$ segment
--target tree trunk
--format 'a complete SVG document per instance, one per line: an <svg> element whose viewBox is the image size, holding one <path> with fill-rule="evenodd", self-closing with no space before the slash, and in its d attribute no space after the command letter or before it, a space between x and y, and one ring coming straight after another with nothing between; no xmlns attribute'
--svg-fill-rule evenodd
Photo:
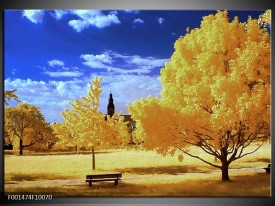
<svg viewBox="0 0 275 206"><path fill-rule="evenodd" d="M19 155L23 155L23 140L21 138L20 140L19 151L20 149Z"/></svg>
<svg viewBox="0 0 275 206"><path fill-rule="evenodd" d="M92 169L95 170L95 158L94 147L92 147Z"/></svg>
<svg viewBox="0 0 275 206"><path fill-rule="evenodd" d="M76 145L75 147L76 153L77 155L79 151L78 150L78 146Z"/></svg>
<svg viewBox="0 0 275 206"><path fill-rule="evenodd" d="M226 163L222 162L222 168L221 166L222 176L222 181L230 181L229 174L229 166L227 162Z"/></svg>

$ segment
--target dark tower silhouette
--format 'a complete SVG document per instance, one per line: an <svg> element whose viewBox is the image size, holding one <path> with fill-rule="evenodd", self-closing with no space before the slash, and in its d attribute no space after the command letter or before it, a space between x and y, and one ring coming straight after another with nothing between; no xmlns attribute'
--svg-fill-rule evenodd
<svg viewBox="0 0 275 206"><path fill-rule="evenodd" d="M112 93L110 93L109 102L107 109L107 115L110 115L111 118L115 112L115 107L113 101Z"/></svg>

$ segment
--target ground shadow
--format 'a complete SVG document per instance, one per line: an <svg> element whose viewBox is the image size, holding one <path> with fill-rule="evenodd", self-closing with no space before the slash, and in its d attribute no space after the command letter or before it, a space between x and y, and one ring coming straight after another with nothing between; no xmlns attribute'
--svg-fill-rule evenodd
<svg viewBox="0 0 275 206"><path fill-rule="evenodd" d="M98 197L103 196L114 196L121 197L125 196L130 197L134 196L147 197L159 196L166 197L206 197L216 196L223 197L228 197L239 196L243 197L260 196L270 196L270 190L271 186L270 181L270 174L260 173L256 174L232 176L232 182L223 182L217 179L205 180L193 180L175 183L159 184L158 182L147 184L140 184L125 182L122 179L116 187L113 182L102 182L94 183L91 189L88 184L84 182L80 184L72 185L53 186L53 185L46 187L42 185L32 187L32 188L19 185L16 189L16 194L51 194L54 196L61 196L65 197L68 196L73 197L90 196L94 196ZM10 190L15 187L10 188L6 188L6 195L10 192L14 192L15 190Z"/></svg>
<svg viewBox="0 0 275 206"><path fill-rule="evenodd" d="M144 175L147 174L166 174L175 175L183 173L189 173L200 172L204 172L208 170L206 169L202 169L201 167L193 166L160 166L156 167L141 167L127 168L115 170L122 173L132 173Z"/></svg>
<svg viewBox="0 0 275 206"><path fill-rule="evenodd" d="M16 181L16 182L29 181L47 180L70 180L75 178L71 176L60 175L62 174L46 173L40 173L38 174L29 174L31 175L25 174L15 174L9 175L5 181L5 182Z"/></svg>
<svg viewBox="0 0 275 206"><path fill-rule="evenodd" d="M271 161L271 159L269 158L257 158L253 159L247 161L249 162L261 162L270 163Z"/></svg>
<svg viewBox="0 0 275 206"><path fill-rule="evenodd" d="M86 155L92 155L92 151L86 150L80 151L77 153L74 151L29 151L27 150L23 152L23 156L38 156L61 155L81 155L79 154ZM20 155L19 155L19 151L17 150L6 150L4 151L4 155L5 155L22 156ZM118 151L109 150L103 151L95 151L95 154L105 154L117 152Z"/></svg>

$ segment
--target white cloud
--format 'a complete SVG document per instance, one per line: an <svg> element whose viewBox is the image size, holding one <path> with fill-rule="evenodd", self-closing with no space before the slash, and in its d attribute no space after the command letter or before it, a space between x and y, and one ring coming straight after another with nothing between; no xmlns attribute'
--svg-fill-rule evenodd
<svg viewBox="0 0 275 206"><path fill-rule="evenodd" d="M75 71L58 71L52 72L46 71L48 72L43 72L46 74L50 76L51 77L79 77L83 75L83 72Z"/></svg>
<svg viewBox="0 0 275 206"><path fill-rule="evenodd" d="M135 73L138 74L147 74L151 72L152 70L157 68L159 69L164 66L164 62L168 61L170 59L160 59L153 57L144 57L137 55L122 55L115 52L109 51L102 54L97 55L89 54L81 55L81 59L85 60L83 64L92 68L103 69L107 69L107 71L112 72L123 74Z"/></svg>
<svg viewBox="0 0 275 206"><path fill-rule="evenodd" d="M36 23L42 23L44 18L45 12L49 12L56 20L61 20L65 15L69 15L71 16L71 20L69 20L68 25L70 26L78 32L80 32L85 29L91 27L89 26L94 26L101 29L109 26L113 24L119 24L121 23L117 16L117 11L112 11L107 14L106 15L103 11L97 10L56 10L52 11L38 10L24 10L22 13L23 17L24 17L28 18L31 22Z"/></svg>
<svg viewBox="0 0 275 206"><path fill-rule="evenodd" d="M84 54L80 56L80 58L85 60L86 61L82 63L92 68L106 68L106 64L111 64L112 62L112 57L107 54L108 53L104 53L102 54L96 55L88 54Z"/></svg>
<svg viewBox="0 0 275 206"><path fill-rule="evenodd" d="M53 67L58 66L62 66L63 67L65 65L63 61L56 59L48 61L49 66Z"/></svg>
<svg viewBox="0 0 275 206"><path fill-rule="evenodd" d="M67 10L54 10L54 12L53 16L58 20L62 19L63 16L69 13L69 11Z"/></svg>
<svg viewBox="0 0 275 206"><path fill-rule="evenodd" d="M131 69L127 70L119 68L113 67L108 67L107 71L109 72L113 72L117 74L146 74L150 73L150 69L146 68L147 69L141 68L135 69Z"/></svg>
<svg viewBox="0 0 275 206"><path fill-rule="evenodd" d="M58 92L62 95L66 93L65 87L65 83L62 81L60 81L57 86L56 88Z"/></svg>
<svg viewBox="0 0 275 206"><path fill-rule="evenodd" d="M138 10L125 10L126 13L130 13L137 14L141 12Z"/></svg>
<svg viewBox="0 0 275 206"><path fill-rule="evenodd" d="M143 23L145 22L141 19L139 18L137 19L136 19L132 22L135 23Z"/></svg>
<svg viewBox="0 0 275 206"><path fill-rule="evenodd" d="M145 98L149 96L160 96L161 85L159 80L159 76L138 75L130 74L124 75L109 75L103 76L103 84L104 84L100 102L101 106L101 110L106 113L106 108L108 103L109 93L111 91L113 95L115 107L116 112L122 111L123 114L128 114L127 104L131 104L135 101L141 98Z"/></svg>
<svg viewBox="0 0 275 206"><path fill-rule="evenodd" d="M17 71L18 70L14 68L14 70L13 68L11 73L14 75L15 75Z"/></svg>
<svg viewBox="0 0 275 206"><path fill-rule="evenodd" d="M28 19L32 22L36 24L38 23L42 23L43 21L43 19L45 12L44 10L25 10L22 12L22 16L27 18Z"/></svg>
<svg viewBox="0 0 275 206"><path fill-rule="evenodd" d="M161 24L163 23L165 19L161 17L158 19L158 23Z"/></svg>
<svg viewBox="0 0 275 206"><path fill-rule="evenodd" d="M76 30L77 32L81 32L83 30L88 27L88 23L84 21L80 20L70 20L68 24L70 26Z"/></svg>
<svg viewBox="0 0 275 206"><path fill-rule="evenodd" d="M17 94L20 99L29 103L40 107L42 113L46 118L47 121L51 122L63 120L61 113L65 108L70 108L67 102L75 100L74 98L80 99L80 97L87 94L88 89L87 84L91 83L92 76L91 78L85 78L80 80L66 81L52 81L48 82L38 81L34 81L29 79L25 80L19 79L13 80L9 79L5 80L5 87L7 91L18 87ZM142 76L130 75L118 75L114 76L110 75L104 75L102 85L103 91L100 100L100 111L106 114L106 109L108 102L109 94L110 90L113 94L116 108L116 112L122 111L126 115L128 112L126 104L131 104L132 102L148 95L155 96L159 96L161 86L157 77L152 77L141 75Z"/></svg>
<svg viewBox="0 0 275 206"><path fill-rule="evenodd" d="M111 12L108 14L107 15L102 12L103 11L95 10L74 10L70 12L78 17L78 19L74 19L69 21L68 25L72 27L78 32L80 32L85 29L91 26L94 26L98 28L103 28L111 25L112 24L120 24L120 21L116 15L118 14L115 12Z"/></svg>
<svg viewBox="0 0 275 206"><path fill-rule="evenodd" d="M36 81L29 79L25 80L21 79L10 80L12 79L6 79L4 85L5 83L5 89L8 90L17 89L16 93L20 100L24 101L29 103L40 107L42 113L45 117L47 121L51 122L56 121L62 121L63 119L61 113L65 108L69 108L68 102L74 100L74 98L79 98L87 93L87 88L86 83L82 80L58 81L51 81L47 82L41 81Z"/></svg>
<svg viewBox="0 0 275 206"><path fill-rule="evenodd" d="M38 67L41 68L45 71L43 73L51 77L79 77L83 75L83 72L81 71L76 67L74 67L70 68L66 67L64 62L58 59L54 59L47 62L50 67L40 67L42 66Z"/></svg>
<svg viewBox="0 0 275 206"><path fill-rule="evenodd" d="M164 62L170 60L168 59L158 59L154 57L144 57L146 58L136 55L134 56L132 56L128 61L133 64L140 66L145 66L154 68L156 67L160 67L164 66Z"/></svg>
<svg viewBox="0 0 275 206"><path fill-rule="evenodd" d="M119 13L116 11L111 11L110 14L114 14L117 15Z"/></svg>
<svg viewBox="0 0 275 206"><path fill-rule="evenodd" d="M5 89L8 90L17 89L16 93L21 100L40 107L43 114L48 122L63 121L61 113L65 108L70 108L68 101L74 101L75 98L79 99L87 94L89 85L94 76L90 76L79 79L75 79L67 81L51 81L47 82L41 81L36 81L29 79L25 80L21 79L13 79L15 80L7 79L5 81ZM110 91L112 92L114 99L114 103L116 108L116 112L122 111L124 114L128 114L127 104L132 104L133 101L150 96L160 96L161 85L159 80L159 76L138 75L130 74L113 75L108 73L103 74L102 89L102 93L100 99L100 107L99 111L106 113L106 109Z"/></svg>

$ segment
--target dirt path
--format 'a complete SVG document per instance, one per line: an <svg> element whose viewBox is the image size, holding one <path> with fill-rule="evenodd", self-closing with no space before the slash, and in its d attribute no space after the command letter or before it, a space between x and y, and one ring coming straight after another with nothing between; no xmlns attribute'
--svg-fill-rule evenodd
<svg viewBox="0 0 275 206"><path fill-rule="evenodd" d="M185 181L193 179L212 179L220 173L220 170L214 170L210 172L197 172L189 173L167 174L156 174L138 175L140 174L132 175L125 175L121 181L124 183L129 183L133 184L142 183L152 183L157 182L161 184L162 183L174 182ZM14 181L5 182L5 185L9 187L28 186L56 186L77 185L81 185L86 184L85 179L73 179L71 180L48 180L26 181L20 181L16 182ZM261 173L265 173L264 167L252 167L248 168L241 168L229 169L230 175L239 175Z"/></svg>

